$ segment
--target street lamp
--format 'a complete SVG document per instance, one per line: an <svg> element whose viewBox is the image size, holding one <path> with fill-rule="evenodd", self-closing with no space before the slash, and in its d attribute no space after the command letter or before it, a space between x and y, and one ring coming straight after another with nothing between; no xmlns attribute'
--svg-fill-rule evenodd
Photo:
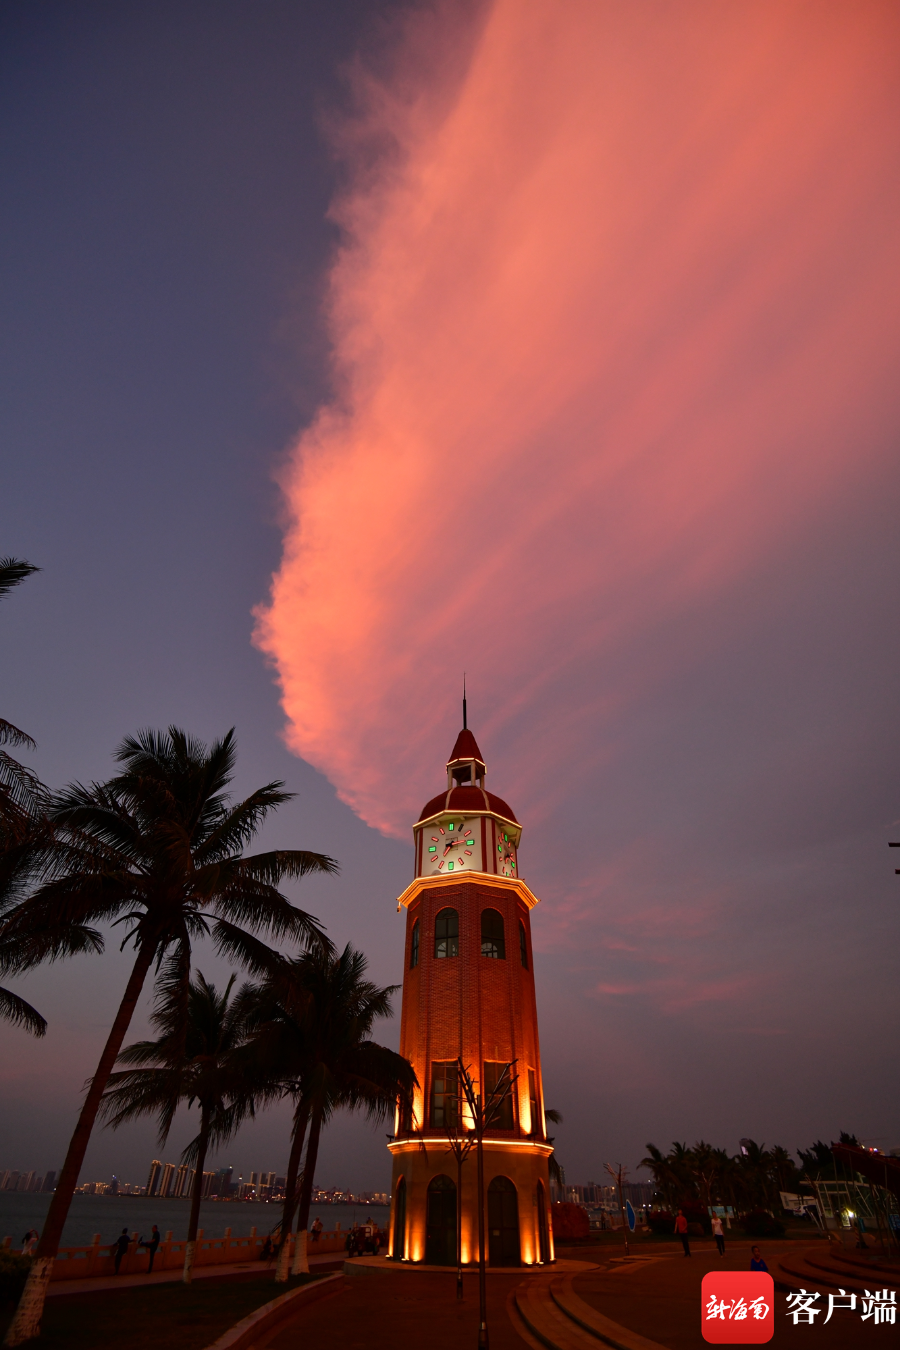
<svg viewBox="0 0 900 1350"><path fill-rule="evenodd" d="M481 1095L476 1093L472 1078L459 1057L457 1061L460 1081L472 1121L472 1131L475 1141L477 1165L477 1196L478 1218L480 1321L478 1339L478 1350L488 1350L489 1344L486 1301L483 1148L484 1134L496 1118L504 1101L511 1093L518 1076L512 1072L516 1059L506 1064L486 1102L482 1103Z"/></svg>

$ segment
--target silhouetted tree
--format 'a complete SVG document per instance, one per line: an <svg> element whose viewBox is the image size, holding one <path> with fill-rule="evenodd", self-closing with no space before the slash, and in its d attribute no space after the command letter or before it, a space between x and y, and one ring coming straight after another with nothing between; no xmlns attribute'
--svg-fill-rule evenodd
<svg viewBox="0 0 900 1350"><path fill-rule="evenodd" d="M27 1284L3 1344L14 1347L38 1334L47 1284L96 1115L148 974L168 956L174 958L187 991L193 941L210 934L218 951L258 972L271 961L271 950L255 936L326 943L315 919L292 904L277 888L284 879L337 870L335 862L324 855L300 850L277 850L246 857L243 852L271 811L291 798L280 781L267 784L236 804L227 795L236 755L233 730L209 749L174 726L166 733L146 731L124 740L116 756L124 771L105 784L75 785L54 797L48 813L56 834L55 874L10 914L1 939L14 968L22 970L59 953L47 941L47 929L125 921L131 925L124 940L135 948L135 961L99 1063L90 1083L50 1206Z"/></svg>

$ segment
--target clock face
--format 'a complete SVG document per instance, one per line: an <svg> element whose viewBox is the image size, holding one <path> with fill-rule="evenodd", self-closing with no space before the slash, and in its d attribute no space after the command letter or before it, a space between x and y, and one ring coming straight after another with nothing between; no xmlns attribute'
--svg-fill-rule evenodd
<svg viewBox="0 0 900 1350"><path fill-rule="evenodd" d="M481 870L481 847L480 820L449 816L423 828L422 875L442 875L470 870Z"/></svg>
<svg viewBox="0 0 900 1350"><path fill-rule="evenodd" d="M514 843L507 832L498 828L497 835L498 840L497 847L497 869L499 874L510 877L516 876L516 848Z"/></svg>

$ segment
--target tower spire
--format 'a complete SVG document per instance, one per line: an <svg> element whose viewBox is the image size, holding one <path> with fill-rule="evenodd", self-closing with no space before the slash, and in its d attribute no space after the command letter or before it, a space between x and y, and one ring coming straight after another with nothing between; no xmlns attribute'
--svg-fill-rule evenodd
<svg viewBox="0 0 900 1350"><path fill-rule="evenodd" d="M463 717L463 730L467 729L467 711L466 694L465 671L464 674L463 701L462 703Z"/></svg>

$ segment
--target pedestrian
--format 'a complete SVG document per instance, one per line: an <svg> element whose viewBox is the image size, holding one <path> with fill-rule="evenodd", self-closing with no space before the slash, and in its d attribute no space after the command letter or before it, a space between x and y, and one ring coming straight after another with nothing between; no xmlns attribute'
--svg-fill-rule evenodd
<svg viewBox="0 0 900 1350"><path fill-rule="evenodd" d="M364 1250L365 1254L372 1254L373 1246L373 1232L374 1226L370 1215L366 1221L364 1232Z"/></svg>
<svg viewBox="0 0 900 1350"><path fill-rule="evenodd" d="M679 1208L675 1222L675 1233L680 1237L682 1244L685 1257L691 1257L688 1234L688 1225L682 1209Z"/></svg>
<svg viewBox="0 0 900 1350"><path fill-rule="evenodd" d="M24 1256L31 1256L38 1239L39 1235L37 1230L32 1228L23 1236L21 1254Z"/></svg>
<svg viewBox="0 0 900 1350"><path fill-rule="evenodd" d="M712 1232L715 1239L717 1248L720 1255L724 1255L725 1249L724 1233L722 1220L720 1216L714 1212L711 1219L712 1228Z"/></svg>
<svg viewBox="0 0 900 1350"><path fill-rule="evenodd" d="M263 1246L260 1253L260 1259L267 1262L272 1259L274 1252L274 1246L271 1235L265 1238Z"/></svg>
<svg viewBox="0 0 900 1350"><path fill-rule="evenodd" d="M381 1234L377 1223L373 1223L372 1250L372 1255L378 1256L381 1242Z"/></svg>
<svg viewBox="0 0 900 1350"><path fill-rule="evenodd" d="M152 1272L155 1256L160 1243L160 1234L157 1225L153 1224L150 1240L144 1240L142 1237L138 1245L147 1248L149 1256L148 1274Z"/></svg>
<svg viewBox="0 0 900 1350"><path fill-rule="evenodd" d="M112 1246L112 1253L114 1257L115 1269L115 1275L119 1274L121 1264L123 1257L127 1254L130 1243L130 1240L127 1228L123 1228L120 1235Z"/></svg>
<svg viewBox="0 0 900 1350"><path fill-rule="evenodd" d="M762 1257L760 1249L758 1245L751 1246L751 1256L750 1271L768 1272L768 1266Z"/></svg>
<svg viewBox="0 0 900 1350"><path fill-rule="evenodd" d="M323 1229L323 1225L320 1217L318 1215L313 1222L311 1230L313 1242L318 1242L320 1238Z"/></svg>

